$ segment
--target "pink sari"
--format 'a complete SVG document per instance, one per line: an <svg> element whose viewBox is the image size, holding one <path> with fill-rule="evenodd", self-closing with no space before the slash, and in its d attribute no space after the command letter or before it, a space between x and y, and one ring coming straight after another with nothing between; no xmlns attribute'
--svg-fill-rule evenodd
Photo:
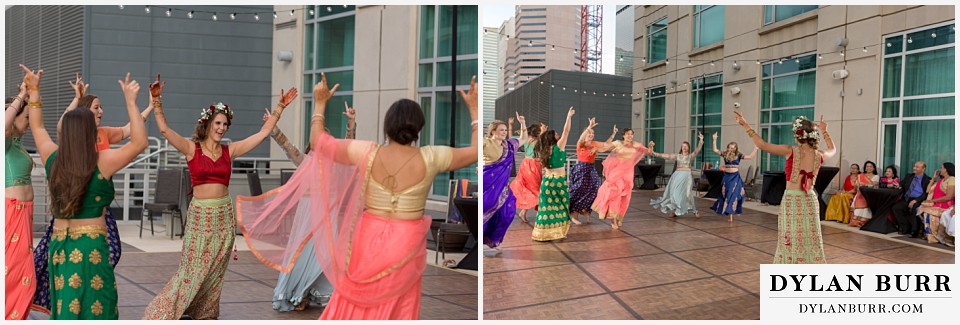
<svg viewBox="0 0 960 325"><path fill-rule="evenodd" d="M617 219L622 218L626 213L632 194L634 174L634 167L642 158L646 154L647 148L636 141L634 147L637 151L630 156L626 157L622 157L620 153L622 147L618 146L603 162L603 171L605 178L598 191L597 197L594 201L592 209L598 213L601 220L610 217Z"/></svg>
<svg viewBox="0 0 960 325"><path fill-rule="evenodd" d="M418 319L421 277L426 264L426 235L431 222L429 216L416 220L395 220L382 218L363 211L368 178L367 163L375 148L373 143L348 140L337 140L325 133L318 141L315 150L307 156L286 185L256 197L237 196L237 211L238 223L252 252L261 262L282 272L290 271L303 248L312 237L318 261L324 274L336 289L330 301L320 319ZM356 159L358 166L334 161L338 152L343 156L348 152L361 157Z"/></svg>

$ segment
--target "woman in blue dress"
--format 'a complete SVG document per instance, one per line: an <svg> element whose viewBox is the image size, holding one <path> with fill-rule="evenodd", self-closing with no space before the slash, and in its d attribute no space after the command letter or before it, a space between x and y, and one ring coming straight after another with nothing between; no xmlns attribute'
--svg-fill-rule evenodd
<svg viewBox="0 0 960 325"><path fill-rule="evenodd" d="M722 188L721 195L711 208L720 215L729 216L729 222L733 221L734 215L738 215L742 214L742 205L744 197L744 183L739 172L739 165L742 160L750 160L755 158L759 148L755 148L751 154L745 156L739 152L739 148L737 142L731 142L727 145L726 150L722 152L717 149L717 140L718 136L715 132L713 135L713 151L717 154L724 160L724 164L721 168L724 172L722 180Z"/></svg>

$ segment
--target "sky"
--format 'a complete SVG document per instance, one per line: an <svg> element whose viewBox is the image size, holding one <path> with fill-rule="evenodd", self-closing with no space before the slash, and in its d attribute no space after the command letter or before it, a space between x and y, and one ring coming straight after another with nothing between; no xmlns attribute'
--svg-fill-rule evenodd
<svg viewBox="0 0 960 325"><path fill-rule="evenodd" d="M616 9L616 5L603 5L603 16L604 20L602 32L603 32L602 49L603 54L602 63L602 73L609 74L613 74L615 61ZM511 5L482 5L481 20L484 27L490 27L499 28L503 21L508 19L515 14L515 6Z"/></svg>

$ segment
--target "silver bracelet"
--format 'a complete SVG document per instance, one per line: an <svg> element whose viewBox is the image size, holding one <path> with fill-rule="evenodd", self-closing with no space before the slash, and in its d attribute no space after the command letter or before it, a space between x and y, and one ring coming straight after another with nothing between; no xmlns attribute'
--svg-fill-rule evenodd
<svg viewBox="0 0 960 325"><path fill-rule="evenodd" d="M473 126L477 126L479 123L479 121L477 120L473 120L471 124L472 128Z"/></svg>

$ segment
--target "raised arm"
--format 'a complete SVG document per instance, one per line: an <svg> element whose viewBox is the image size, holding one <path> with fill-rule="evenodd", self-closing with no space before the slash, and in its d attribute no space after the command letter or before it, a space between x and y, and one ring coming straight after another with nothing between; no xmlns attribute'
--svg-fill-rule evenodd
<svg viewBox="0 0 960 325"><path fill-rule="evenodd" d="M749 154L743 157L744 160L749 160L753 159L757 156L759 149L759 147L755 147L755 149Z"/></svg>
<svg viewBox="0 0 960 325"><path fill-rule="evenodd" d="M127 73L125 80L118 80L123 92L130 121L130 141L118 149L106 150L100 153L101 156L98 162L98 166L102 174L108 178L134 160L147 146L147 133L144 121L136 102L137 95L140 89L139 84L135 81L130 79L130 73Z"/></svg>
<svg viewBox="0 0 960 325"><path fill-rule="evenodd" d="M506 123L508 130L507 135L507 139L512 138L513 136L513 127L514 121L515 123L514 117L509 117L507 122Z"/></svg>
<svg viewBox="0 0 960 325"><path fill-rule="evenodd" d="M614 124L611 134L601 147L597 149L597 152L607 152L613 149L614 147L613 142L618 132L618 128Z"/></svg>
<svg viewBox="0 0 960 325"><path fill-rule="evenodd" d="M828 148L820 151L824 159L830 159L836 154L836 150L833 142L831 137L827 130L827 123L823 119L823 114L821 117L818 127L823 135L824 141Z"/></svg>
<svg viewBox="0 0 960 325"><path fill-rule="evenodd" d="M143 121L146 122L147 118L154 108L154 104L155 100L151 95L149 103L147 108L139 113ZM131 136L131 124L128 122L127 124L121 127L123 132L123 136L121 140L127 138ZM115 143L114 141L110 143Z"/></svg>
<svg viewBox="0 0 960 325"><path fill-rule="evenodd" d="M296 87L292 87L285 94L282 88L280 101L274 110L271 115L258 132L240 141L234 143L229 146L230 153L230 157L240 157L253 149L265 140L270 134L276 125L283 111L297 96L298 92Z"/></svg>
<svg viewBox="0 0 960 325"><path fill-rule="evenodd" d="M66 113L76 108L80 99L86 94L86 92L90 85L89 83L84 83L81 76L77 72L74 82L67 81L75 93L75 96L72 101L71 101L58 121L57 130L59 130L62 123L62 120Z"/></svg>
<svg viewBox="0 0 960 325"><path fill-rule="evenodd" d="M20 67L24 70L25 74L23 81L27 94L27 105L30 110L29 115L29 122L40 157L43 164L47 162L48 157L58 148L57 144L53 142L45 128L43 123L42 104L39 89L39 82L44 70L34 71L29 69L21 64Z"/></svg>
<svg viewBox="0 0 960 325"><path fill-rule="evenodd" d="M701 133L699 133L698 137L699 141L697 146L695 150L692 151L690 155L692 156L696 156L702 150L703 144L703 134Z"/></svg>
<svg viewBox="0 0 960 325"><path fill-rule="evenodd" d="M520 113L516 112L515 113L517 121L519 121L520 125L519 145L522 145L529 141L529 136L527 132L527 127L525 123L525 117L518 114Z"/></svg>
<svg viewBox="0 0 960 325"><path fill-rule="evenodd" d="M477 162L478 158L477 127L478 129L478 87L476 81L476 76L472 76L471 85L468 92L460 91L461 97L468 107L471 119L471 126L472 130L471 135L471 146L464 148L454 148L452 151L452 161L448 171L452 171L466 167Z"/></svg>
<svg viewBox="0 0 960 325"><path fill-rule="evenodd" d="M311 118L311 123L310 144L314 151L320 151L317 142L322 135L326 133L324 112L327 104L333 95L339 87L339 84L335 84L332 88L328 87L328 83L324 73L321 73L321 81L315 85L313 90L314 98L314 113ZM343 146L346 150L336 150L334 160L339 163L356 165L362 157L362 150L352 150L352 148L359 148L359 146L352 146L353 141L351 145Z"/></svg>
<svg viewBox="0 0 960 325"><path fill-rule="evenodd" d="M570 132L572 116L576 113L572 105L568 110L566 119L562 133L557 143L560 148L564 148L566 146L568 137Z"/></svg>
<svg viewBox="0 0 960 325"><path fill-rule="evenodd" d="M349 107L347 101L344 101L345 106L345 110L343 113L348 119L346 132L345 137L347 139L356 139L356 112L355 108Z"/></svg>
<svg viewBox="0 0 960 325"><path fill-rule="evenodd" d="M712 148L714 153L722 156L722 152L718 150L717 142L718 136L717 132L712 135L713 142L713 146Z"/></svg>
<svg viewBox="0 0 960 325"><path fill-rule="evenodd" d="M577 143L579 147L579 145L586 143L589 132L589 131L593 129L593 127L597 125L595 121L595 118L592 117L588 119L588 127L586 128L582 131Z"/></svg>
<svg viewBox="0 0 960 325"><path fill-rule="evenodd" d="M757 149L761 150L780 156L789 156L792 152L791 147L784 145L776 145L765 142L750 126L745 120L740 112L735 111L736 119L739 124L744 128L750 138L757 147Z"/></svg>
<svg viewBox="0 0 960 325"><path fill-rule="evenodd" d="M9 134L12 129L14 121L16 118L26 107L27 94L25 85L22 83L18 86L19 90L18 95L14 98L10 105L7 106L5 110L5 126L6 134Z"/></svg>
<svg viewBox="0 0 960 325"><path fill-rule="evenodd" d="M270 135L273 139L281 148L289 159L298 167L302 161L303 156L299 149L288 141L288 138L283 133L278 126L274 126ZM262 118L265 123L268 120L271 114L268 108L265 108L265 112Z"/></svg>
<svg viewBox="0 0 960 325"><path fill-rule="evenodd" d="M163 137L180 152L184 154L188 161L192 159L195 148L191 140L183 137L168 126L162 105L161 98L162 90L165 85L165 81L160 82L160 75L158 74L157 80L149 85L152 105L156 111L154 115L157 123L158 129Z"/></svg>

